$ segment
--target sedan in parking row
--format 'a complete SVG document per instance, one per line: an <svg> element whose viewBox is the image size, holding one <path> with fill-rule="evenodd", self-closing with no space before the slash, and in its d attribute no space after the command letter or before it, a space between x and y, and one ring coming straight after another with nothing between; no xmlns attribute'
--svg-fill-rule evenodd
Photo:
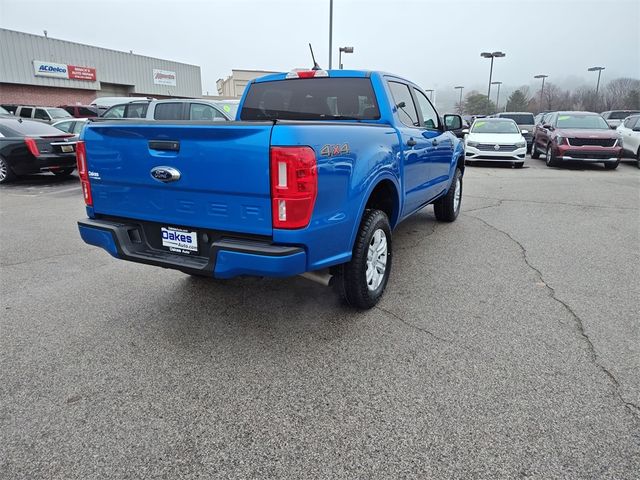
<svg viewBox="0 0 640 480"><path fill-rule="evenodd" d="M495 118L482 118L474 121L465 139L465 163L481 160L486 161L507 162L518 168L523 166L527 150L527 143L515 121L511 119Z"/></svg>
<svg viewBox="0 0 640 480"><path fill-rule="evenodd" d="M17 118L6 118L0 118L0 184L9 182L21 175L44 172L51 172L59 176L70 176L76 167L75 148L75 143L72 139L73 135L65 133L54 127L45 123Z"/></svg>

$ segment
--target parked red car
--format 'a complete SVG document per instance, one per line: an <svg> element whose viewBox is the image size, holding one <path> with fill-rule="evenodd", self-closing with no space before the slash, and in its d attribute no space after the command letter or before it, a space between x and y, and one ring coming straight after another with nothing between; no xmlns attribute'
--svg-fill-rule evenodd
<svg viewBox="0 0 640 480"><path fill-rule="evenodd" d="M545 155L547 167L558 166L564 161L575 161L597 163L603 163L606 169L614 169L618 166L622 152L621 144L618 133L612 130L602 116L596 113L588 112L555 112L546 117L543 123L535 127L531 157L535 159L539 158L541 153Z"/></svg>
<svg viewBox="0 0 640 480"><path fill-rule="evenodd" d="M99 116L98 111L96 107L91 105L63 105L58 107L65 110L75 118L93 118Z"/></svg>

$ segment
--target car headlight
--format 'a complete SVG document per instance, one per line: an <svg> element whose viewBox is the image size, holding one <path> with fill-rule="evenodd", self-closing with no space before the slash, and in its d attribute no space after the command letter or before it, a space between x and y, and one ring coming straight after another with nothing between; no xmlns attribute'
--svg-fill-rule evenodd
<svg viewBox="0 0 640 480"><path fill-rule="evenodd" d="M527 146L527 145L526 141L522 141L524 142L518 142L515 144L517 148L523 148Z"/></svg>
<svg viewBox="0 0 640 480"><path fill-rule="evenodd" d="M472 141L467 141L467 146L470 147L476 147L478 146L478 142Z"/></svg>
<svg viewBox="0 0 640 480"><path fill-rule="evenodd" d="M565 142L565 138L559 135L557 136L556 137L556 141L557 145L561 145Z"/></svg>

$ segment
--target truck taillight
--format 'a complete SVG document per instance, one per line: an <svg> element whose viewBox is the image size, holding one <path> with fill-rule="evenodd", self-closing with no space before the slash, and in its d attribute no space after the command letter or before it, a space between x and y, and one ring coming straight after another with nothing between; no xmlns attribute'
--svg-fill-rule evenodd
<svg viewBox="0 0 640 480"><path fill-rule="evenodd" d="M272 224L274 228L289 229L304 228L309 224L317 195L317 164L315 152L312 148L305 146L290 147L271 147L270 153L271 167Z"/></svg>
<svg viewBox="0 0 640 480"><path fill-rule="evenodd" d="M84 141L78 141L76 144L77 171L81 182L85 204L88 206L92 206L92 199L91 186L89 181L87 165L86 150L86 146Z"/></svg>
<svg viewBox="0 0 640 480"><path fill-rule="evenodd" d="M25 137L24 141L29 151L34 157L38 157L40 154L35 138Z"/></svg>

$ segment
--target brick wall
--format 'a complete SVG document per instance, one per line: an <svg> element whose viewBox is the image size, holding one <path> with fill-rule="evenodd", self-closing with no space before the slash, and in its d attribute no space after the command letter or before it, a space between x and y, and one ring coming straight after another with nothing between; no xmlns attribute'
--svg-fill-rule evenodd
<svg viewBox="0 0 640 480"><path fill-rule="evenodd" d="M0 104L7 104L28 105L45 106L55 106L69 104L88 104L95 99L97 95L97 91L88 90L27 85L0 83Z"/></svg>

